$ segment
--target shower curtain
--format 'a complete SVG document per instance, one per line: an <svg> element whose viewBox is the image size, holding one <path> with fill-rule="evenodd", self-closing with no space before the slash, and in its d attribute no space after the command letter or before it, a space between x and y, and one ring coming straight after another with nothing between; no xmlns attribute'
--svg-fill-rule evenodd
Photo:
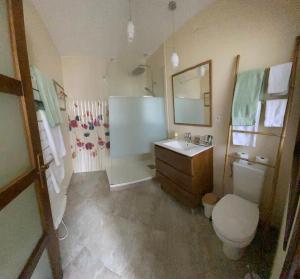
<svg viewBox="0 0 300 279"><path fill-rule="evenodd" d="M76 100L69 103L68 111L70 136L72 157L73 165L75 173L82 172L86 172L104 170L109 162L109 152L110 146L109 123L108 119L109 115L107 102L102 100L93 101L81 100L82 101Z"/></svg>

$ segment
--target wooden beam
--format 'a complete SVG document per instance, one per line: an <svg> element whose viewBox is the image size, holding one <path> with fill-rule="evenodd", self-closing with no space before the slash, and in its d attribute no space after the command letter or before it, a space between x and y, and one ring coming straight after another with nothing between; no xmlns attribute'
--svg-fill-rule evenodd
<svg viewBox="0 0 300 279"><path fill-rule="evenodd" d="M30 169L30 170L26 172L22 175L18 177L13 181L0 189L0 211L9 203L34 182L37 177L37 173L36 169Z"/></svg>
<svg viewBox="0 0 300 279"><path fill-rule="evenodd" d="M39 240L33 251L30 256L25 265L20 275L19 274L19 279L30 279L44 251L48 244L49 240L49 236L47 233L43 233L42 237Z"/></svg>
<svg viewBox="0 0 300 279"><path fill-rule="evenodd" d="M240 56L241 55L237 55L236 58L234 72L234 79L233 92L231 102L231 106L230 113L229 128L227 136L227 140L225 154L224 167L223 171L222 190L222 195L226 194L225 193L225 180L226 172L228 161L228 155L230 147L232 134L232 115L231 117L232 111L232 106L234 98L235 89L238 75L239 70Z"/></svg>
<svg viewBox="0 0 300 279"><path fill-rule="evenodd" d="M227 156L233 159L241 160L246 161L250 163L262 165L270 168L275 168L275 166L273 166L273 165L260 162L255 161L250 159L242 158L241 157L230 154Z"/></svg>
<svg viewBox="0 0 300 279"><path fill-rule="evenodd" d="M240 133L249 134L259 135L266 136L270 136L279 137L281 136L273 133L267 132L252 131L238 130L232 130L232 132Z"/></svg>
<svg viewBox="0 0 300 279"><path fill-rule="evenodd" d="M0 74L0 93L5 93L14 95L19 96L23 96L22 87L21 81L18 80L4 75Z"/></svg>

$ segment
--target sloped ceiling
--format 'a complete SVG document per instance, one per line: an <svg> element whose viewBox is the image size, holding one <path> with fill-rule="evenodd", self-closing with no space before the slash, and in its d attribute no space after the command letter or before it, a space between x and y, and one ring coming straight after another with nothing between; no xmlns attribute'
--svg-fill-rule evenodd
<svg viewBox="0 0 300 279"><path fill-rule="evenodd" d="M129 7L128 0L31 0L43 19L46 26L57 48L62 56L81 55L97 55L97 57L105 59L122 57L130 60L131 56L138 57L143 57L144 54L151 54L158 48L161 43L169 37L172 32L172 27L171 14L168 8L168 0L132 0L132 16L136 29L136 36L133 42L129 44L127 41L127 24L129 16ZM177 0L177 9L175 13L175 29L179 28L190 18L213 2L215 0Z"/></svg>

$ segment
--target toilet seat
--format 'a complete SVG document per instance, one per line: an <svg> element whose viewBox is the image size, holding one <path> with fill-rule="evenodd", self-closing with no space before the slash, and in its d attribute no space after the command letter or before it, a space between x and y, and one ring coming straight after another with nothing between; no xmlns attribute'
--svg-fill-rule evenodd
<svg viewBox="0 0 300 279"><path fill-rule="evenodd" d="M251 242L255 235L259 219L259 210L257 205L251 202L236 195L228 194L221 199L216 205L213 210L212 215L213 225L215 230L217 234L222 240L227 242L236 247L245 247Z"/></svg>

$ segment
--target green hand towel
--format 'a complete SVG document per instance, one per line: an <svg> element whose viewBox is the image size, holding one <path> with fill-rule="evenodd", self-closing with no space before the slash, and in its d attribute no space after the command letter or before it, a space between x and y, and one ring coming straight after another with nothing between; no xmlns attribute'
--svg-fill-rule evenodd
<svg viewBox="0 0 300 279"><path fill-rule="evenodd" d="M235 89L234 96L232 111L232 125L241 126L250 126L255 124L255 120L259 101L262 95L263 91L263 85L265 69L260 69L243 72L238 75Z"/></svg>
<svg viewBox="0 0 300 279"><path fill-rule="evenodd" d="M31 66L31 69L32 73L36 78L40 99L43 103L45 110L46 116L50 126L53 127L62 123L62 119L59 106L58 99L54 85L52 80L49 79L34 66Z"/></svg>

